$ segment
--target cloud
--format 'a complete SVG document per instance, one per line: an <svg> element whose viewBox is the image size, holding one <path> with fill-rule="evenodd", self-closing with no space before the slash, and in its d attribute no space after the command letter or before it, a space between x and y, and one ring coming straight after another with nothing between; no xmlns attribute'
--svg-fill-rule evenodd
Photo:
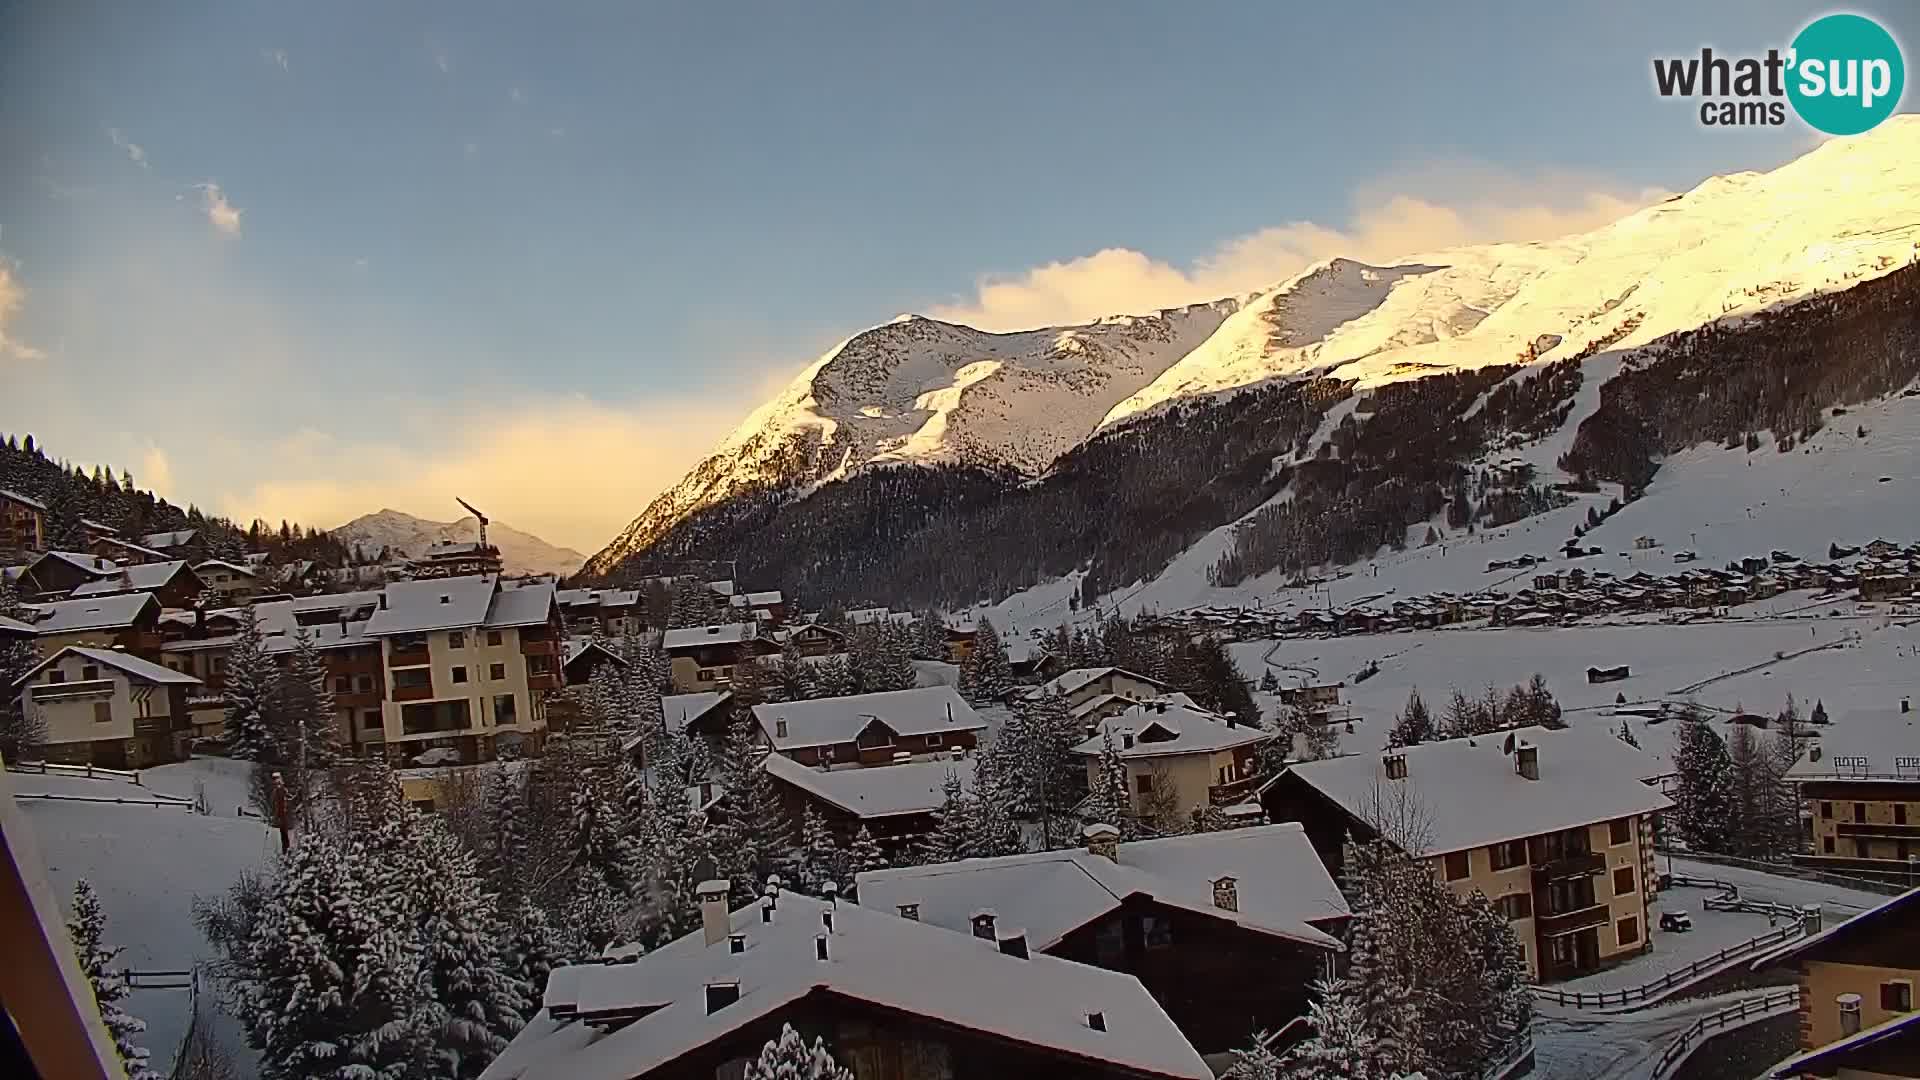
<svg viewBox="0 0 1920 1080"><path fill-rule="evenodd" d="M143 147L127 138L119 128L109 128L108 133L113 144L123 150L131 160L141 168L150 169Z"/></svg>
<svg viewBox="0 0 1920 1080"><path fill-rule="evenodd" d="M290 71L289 57L286 49L261 49L261 56L266 60L276 65L284 72Z"/></svg>
<svg viewBox="0 0 1920 1080"><path fill-rule="evenodd" d="M0 361L36 362L47 358L43 351L11 338L8 333L9 323L25 302L26 291L17 278L14 263L0 255Z"/></svg>
<svg viewBox="0 0 1920 1080"><path fill-rule="evenodd" d="M419 444L350 442L316 430L302 431L265 446L250 444L245 448L265 475L281 477L220 496L219 511L237 519L295 520L328 528L387 505L434 520L451 520L461 513L452 499L463 496L498 520L590 554L617 533L654 495L679 479L741 416L735 402L664 401L638 406L611 405L576 396L517 398L513 405L429 406L416 420L420 430L447 433Z"/></svg>
<svg viewBox="0 0 1920 1080"><path fill-rule="evenodd" d="M933 316L993 331L1083 322L1111 314L1148 311L1254 292L1274 285L1316 261L1338 255L1370 262L1390 261L1426 251L1471 244L1544 240L1596 228L1664 197L1666 192L1625 190L1592 178L1559 173L1511 174L1472 164L1433 165L1416 173L1425 191L1413 194L1412 185L1368 185L1357 192L1349 219L1339 226L1299 221L1271 226L1227 241L1188 265L1180 266L1119 246L1012 274L983 276L970 299L930 309Z"/></svg>
<svg viewBox="0 0 1920 1080"><path fill-rule="evenodd" d="M166 452L157 445L149 443L140 456L140 470L137 480L142 487L156 493L159 497L166 498L174 491L172 462Z"/></svg>
<svg viewBox="0 0 1920 1080"><path fill-rule="evenodd" d="M242 210L232 205L219 185L210 181L193 186L202 193L203 207L210 223L216 230L229 235L238 235L241 230Z"/></svg>

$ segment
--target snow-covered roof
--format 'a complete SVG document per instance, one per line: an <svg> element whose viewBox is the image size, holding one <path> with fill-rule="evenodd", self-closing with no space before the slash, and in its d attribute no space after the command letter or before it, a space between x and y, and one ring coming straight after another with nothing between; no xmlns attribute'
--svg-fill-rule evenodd
<svg viewBox="0 0 1920 1080"><path fill-rule="evenodd" d="M145 547L163 549L181 546L192 542L198 534L196 529L184 529L143 535L140 543Z"/></svg>
<svg viewBox="0 0 1920 1080"><path fill-rule="evenodd" d="M972 791L976 760L970 756L956 760L949 758L875 766L823 769L804 766L776 752L765 757L764 768L771 775L859 818L873 818L929 812L944 805L944 784L950 775L958 775L963 791Z"/></svg>
<svg viewBox="0 0 1920 1080"><path fill-rule="evenodd" d="M563 666L570 666L583 655L589 651L593 651L623 667L629 665L626 658L603 643L590 638L576 637L567 640L564 646Z"/></svg>
<svg viewBox="0 0 1920 1080"><path fill-rule="evenodd" d="M96 544L107 544L117 549L123 550L145 558L165 559L164 553L137 544L114 536L101 536L94 539Z"/></svg>
<svg viewBox="0 0 1920 1080"><path fill-rule="evenodd" d="M1920 780L1920 714L1890 710L1862 710L1847 713L1838 723L1812 729L1819 737L1819 755L1816 761L1812 752L1805 754L1788 772L1789 777L1799 780L1885 780L1892 776Z"/></svg>
<svg viewBox="0 0 1920 1080"><path fill-rule="evenodd" d="M494 591L484 620L480 625L490 629L499 629L543 624L548 622L555 609L555 588L551 583L522 584L518 587L499 587Z"/></svg>
<svg viewBox="0 0 1920 1080"><path fill-rule="evenodd" d="M1767 1075L1780 1080L1812 1075L1824 1075L1845 1068L1848 1054L1867 1049L1887 1040L1901 1038L1920 1038L1920 1012L1895 1013L1888 1020L1812 1050L1805 1051L1775 1065ZM1886 1075L1876 1072L1861 1072L1854 1075Z"/></svg>
<svg viewBox="0 0 1920 1080"><path fill-rule="evenodd" d="M887 607L874 607L873 608L855 609L847 611L845 617L848 625L863 625L880 622L886 620L890 613Z"/></svg>
<svg viewBox="0 0 1920 1080"><path fill-rule="evenodd" d="M250 577L257 576L256 569L252 566L219 559L206 559L194 565L196 571L210 567L224 569Z"/></svg>
<svg viewBox="0 0 1920 1080"><path fill-rule="evenodd" d="M0 499L15 502L44 512L46 508L45 504L37 500L9 489L0 489Z"/></svg>
<svg viewBox="0 0 1920 1080"><path fill-rule="evenodd" d="M683 730L689 724L701 718L714 708L732 697L731 691L704 692L662 696L661 703L664 721L675 731Z"/></svg>
<svg viewBox="0 0 1920 1080"><path fill-rule="evenodd" d="M1653 773L1646 755L1601 728L1576 726L1557 730L1537 726L1401 748L1407 767L1406 780L1388 780L1382 754L1361 754L1290 765L1286 771L1342 807L1353 818L1371 825L1385 800L1397 800L1402 789L1428 829L1424 854L1437 855L1667 809L1673 803L1641 779ZM1513 756L1503 750L1507 738L1536 748L1539 780L1529 780L1518 773Z"/></svg>
<svg viewBox="0 0 1920 1080"><path fill-rule="evenodd" d="M181 560L172 560L164 562L121 566L116 574L79 585L69 594L75 598L103 595L114 593L157 589L165 586L186 569L187 564Z"/></svg>
<svg viewBox="0 0 1920 1080"><path fill-rule="evenodd" d="M1165 683L1129 670L1111 666L1070 669L1041 686L1040 692L1065 695L1073 693L1096 681L1116 673L1140 681L1165 688Z"/></svg>
<svg viewBox="0 0 1920 1080"><path fill-rule="evenodd" d="M734 954L727 936L710 945L699 930L630 962L578 965L553 971L543 1000L549 1012L533 1020L481 1076L487 1080L634 1080L815 994L833 995L1063 1059L1119 1068L1148 1077L1212 1080L1206 1064L1134 976L1036 954L1024 959L1005 954L989 942L869 910L783 893L768 924L755 903L730 913L728 931L744 938L744 952ZM556 1021L550 1013L558 1005L580 1015L645 1013L610 1033L589 1027L583 1020ZM714 983L737 986L738 999L709 1012L705 990ZM816 959L816 936L826 932L829 960ZM1095 1030L1087 1021L1089 1012L1103 1013L1105 1030ZM832 912L833 931L824 932L822 914Z"/></svg>
<svg viewBox="0 0 1920 1080"><path fill-rule="evenodd" d="M149 593L127 593L117 595L74 599L27 605L31 609L40 613L33 624L36 632L41 635L88 630L122 628L132 625L149 606L157 608L160 603Z"/></svg>
<svg viewBox="0 0 1920 1080"><path fill-rule="evenodd" d="M113 560L83 552L48 550L33 562L36 564L42 560L52 560L65 563L83 572L96 577L114 574L120 570L119 564Z"/></svg>
<svg viewBox="0 0 1920 1080"><path fill-rule="evenodd" d="M0 616L0 634L23 635L31 635L37 632L32 624L20 620L5 616Z"/></svg>
<svg viewBox="0 0 1920 1080"><path fill-rule="evenodd" d="M1920 904L1920 888L1911 889L1816 934L1788 944L1765 954L1751 963L1750 968L1757 971L1777 966L1796 959L1840 938L1855 937L1863 932L1868 934L1883 933L1896 928L1881 925L1887 920L1910 911Z"/></svg>
<svg viewBox="0 0 1920 1080"><path fill-rule="evenodd" d="M111 666L134 678L150 683L163 684L199 685L201 681L194 677L150 662L122 651L76 646L68 646L36 665L11 684L17 687L30 682L40 671L69 655L77 655L90 662Z"/></svg>
<svg viewBox="0 0 1920 1080"><path fill-rule="evenodd" d="M732 607L765 607L781 604L783 600L782 593L777 590L735 594L729 598Z"/></svg>
<svg viewBox="0 0 1920 1080"><path fill-rule="evenodd" d="M773 747L780 751L853 742L858 734L877 720L897 735L908 737L980 731L987 725L952 687L940 686L753 706L753 713Z"/></svg>
<svg viewBox="0 0 1920 1080"><path fill-rule="evenodd" d="M730 596L734 593L735 587L734 582L729 579L710 582L706 583L709 590L720 596Z"/></svg>
<svg viewBox="0 0 1920 1080"><path fill-rule="evenodd" d="M866 872L858 876L861 905L892 913L902 904L918 904L921 921L966 933L973 913L986 907L1009 925L1026 927L1034 950L1050 949L1068 934L1118 908L1128 897L1140 897L1233 923L1247 929L1329 949L1340 949L1339 941L1314 924L1344 918L1351 911L1299 823L1286 823L1122 843L1113 861L1082 848ZM1238 912L1214 905L1213 882L1222 877L1234 877Z"/></svg>
<svg viewBox="0 0 1920 1080"><path fill-rule="evenodd" d="M393 582L384 588L385 606L375 612L367 627L370 637L479 626L487 618L495 587L494 579L484 574L433 579Z"/></svg>
<svg viewBox="0 0 1920 1080"><path fill-rule="evenodd" d="M759 635L757 624L748 622L668 629L663 635L662 648L667 651L719 644L735 644L752 640Z"/></svg>
<svg viewBox="0 0 1920 1080"><path fill-rule="evenodd" d="M1103 752L1106 732L1111 732L1117 753L1124 758L1144 758L1227 750L1271 739L1273 733L1250 725L1231 723L1228 718L1192 706L1162 698L1134 705L1117 714L1101 719L1097 733L1072 749L1078 755L1097 756ZM1133 745L1126 745L1130 734Z"/></svg>

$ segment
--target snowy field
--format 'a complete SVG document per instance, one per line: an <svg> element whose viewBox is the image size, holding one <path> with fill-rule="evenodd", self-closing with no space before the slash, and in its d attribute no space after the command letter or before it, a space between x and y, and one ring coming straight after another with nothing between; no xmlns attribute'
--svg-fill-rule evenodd
<svg viewBox="0 0 1920 1080"><path fill-rule="evenodd" d="M231 808L203 816L180 808L21 798L19 804L34 830L50 885L67 908L75 881L84 877L94 885L107 918L107 943L126 947L120 961L134 970L178 970L208 958L211 952L191 919L193 898L221 893L245 871L267 868L278 851L278 840L261 822L236 818ZM194 762L165 768L179 771L155 783L159 768L145 773L152 789L114 780L10 772L14 792L146 800L182 779L189 781L177 794L192 797L191 776L204 765L233 765L229 762ZM185 990L143 990L132 993L127 1009L150 1025L144 1037L155 1067L166 1072L187 1026L189 999ZM214 1007L212 994L203 990L201 1009L219 1040L243 1063L251 1060L237 1025ZM209 800L213 802L216 780L209 780Z"/></svg>

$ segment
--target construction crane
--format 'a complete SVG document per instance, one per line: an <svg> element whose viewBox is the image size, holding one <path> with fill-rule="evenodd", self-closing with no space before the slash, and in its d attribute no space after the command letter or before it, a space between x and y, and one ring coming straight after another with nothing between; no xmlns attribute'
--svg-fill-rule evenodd
<svg viewBox="0 0 1920 1080"><path fill-rule="evenodd" d="M488 546L486 533L488 522L487 516L462 498L456 496L456 500L461 506L475 517L478 523L479 533L479 546L483 551Z"/></svg>

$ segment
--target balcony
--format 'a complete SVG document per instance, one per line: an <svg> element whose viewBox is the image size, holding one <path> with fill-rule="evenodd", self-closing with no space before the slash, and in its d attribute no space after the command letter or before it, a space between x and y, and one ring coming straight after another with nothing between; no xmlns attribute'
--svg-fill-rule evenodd
<svg viewBox="0 0 1920 1080"><path fill-rule="evenodd" d="M430 663L429 648L424 642L419 644L402 647L396 646L390 649L388 656L388 666L393 668L426 665Z"/></svg>
<svg viewBox="0 0 1920 1080"><path fill-rule="evenodd" d="M1892 839L1920 839L1920 825L1883 823L1838 822L1835 827L1838 835L1844 837L1881 838Z"/></svg>
<svg viewBox="0 0 1920 1080"><path fill-rule="evenodd" d="M108 679L95 679L46 684L35 684L28 689L35 702L44 702L113 695L115 683Z"/></svg>
<svg viewBox="0 0 1920 1080"><path fill-rule="evenodd" d="M397 702L408 702L429 700L434 696L431 684L412 686L395 686L392 691L392 699Z"/></svg>
<svg viewBox="0 0 1920 1080"><path fill-rule="evenodd" d="M1591 906L1551 915L1536 914L1535 924L1537 933L1541 938L1557 937L1605 924L1609 918L1608 905L1597 903Z"/></svg>
<svg viewBox="0 0 1920 1080"><path fill-rule="evenodd" d="M527 656L557 656L559 652L559 643L554 639L546 635L532 636L523 631L520 637L520 651Z"/></svg>
<svg viewBox="0 0 1920 1080"><path fill-rule="evenodd" d="M1262 777L1250 775L1228 783L1212 785L1208 790L1210 804L1216 807L1223 806L1242 801L1246 796L1257 788Z"/></svg>
<svg viewBox="0 0 1920 1080"><path fill-rule="evenodd" d="M1546 860L1533 862L1532 871L1537 888L1542 883L1569 878L1585 877L1603 873L1606 867L1605 854L1590 852L1569 852L1557 854L1548 853Z"/></svg>
<svg viewBox="0 0 1920 1080"><path fill-rule="evenodd" d="M407 705L402 710L402 727L404 736L468 731L473 728L468 701L459 700Z"/></svg>
<svg viewBox="0 0 1920 1080"><path fill-rule="evenodd" d="M538 673L529 672L527 679L528 688L534 690L560 690L562 686L560 674L550 671Z"/></svg>
<svg viewBox="0 0 1920 1080"><path fill-rule="evenodd" d="M157 717L138 717L133 720L133 732L136 737L147 737L171 734L178 730L182 730L187 726L167 716Z"/></svg>

